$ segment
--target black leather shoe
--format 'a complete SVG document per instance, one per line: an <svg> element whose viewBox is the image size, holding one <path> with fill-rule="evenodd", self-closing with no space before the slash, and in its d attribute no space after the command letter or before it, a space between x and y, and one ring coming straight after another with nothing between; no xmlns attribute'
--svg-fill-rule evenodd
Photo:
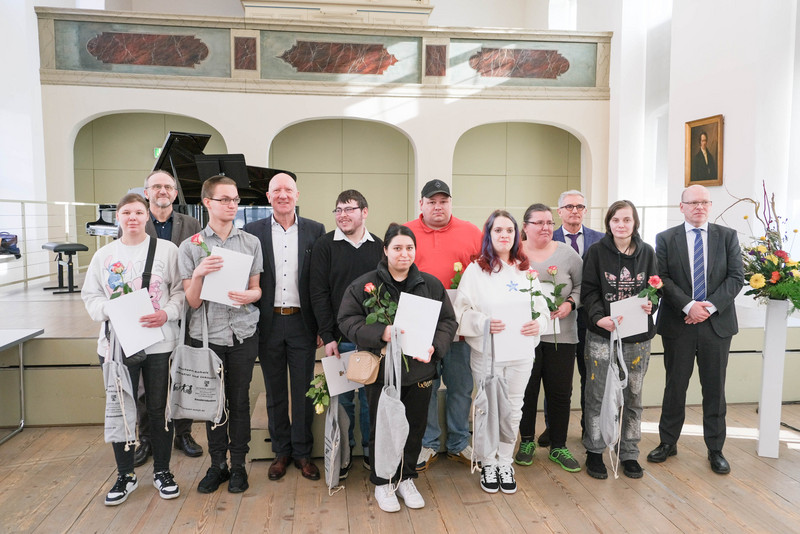
<svg viewBox="0 0 800 534"><path fill-rule="evenodd" d="M190 433L187 433L179 436L175 436L174 441L174 447L179 450L183 451L188 457L198 457L203 455L203 448L196 442Z"/></svg>
<svg viewBox="0 0 800 534"><path fill-rule="evenodd" d="M714 451L708 450L708 458L712 471L718 474L726 474L730 473L730 467L729 463L725 458L722 453L722 451Z"/></svg>
<svg viewBox="0 0 800 534"><path fill-rule="evenodd" d="M149 440L141 440L139 446L136 447L134 454L134 467L138 467L142 465L148 461L148 457L152 455L152 451L151 444Z"/></svg>
<svg viewBox="0 0 800 534"><path fill-rule="evenodd" d="M667 444L662 442L662 443L648 454L647 461L653 463L661 463L665 461L670 456L675 456L677 453L677 444Z"/></svg>

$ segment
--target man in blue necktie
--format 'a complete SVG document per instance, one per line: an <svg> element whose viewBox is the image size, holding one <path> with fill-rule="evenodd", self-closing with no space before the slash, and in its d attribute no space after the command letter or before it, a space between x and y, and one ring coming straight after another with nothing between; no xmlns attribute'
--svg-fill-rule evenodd
<svg viewBox="0 0 800 534"><path fill-rule="evenodd" d="M728 355L732 337L738 330L734 300L744 284L743 264L736 232L732 229L707 222L712 203L708 190L701 185L692 185L683 191L680 207L686 222L656 235L656 251L659 273L664 284L663 297L657 319L657 331L663 339L666 381L659 427L660 445L647 456L649 462L660 463L677 453L677 444L685 416L686 392L696 358L703 395L703 432L712 471L719 474L728 474L731 468L722 451L726 435L726 413L725 384Z"/></svg>

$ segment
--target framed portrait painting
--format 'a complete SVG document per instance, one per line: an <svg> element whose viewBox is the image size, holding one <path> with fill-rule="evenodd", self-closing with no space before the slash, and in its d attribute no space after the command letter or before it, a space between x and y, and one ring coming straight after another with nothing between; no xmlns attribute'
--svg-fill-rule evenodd
<svg viewBox="0 0 800 534"><path fill-rule="evenodd" d="M723 182L723 115L714 116L693 121L687 122L685 128L685 186L696 184L707 186L721 186Z"/></svg>

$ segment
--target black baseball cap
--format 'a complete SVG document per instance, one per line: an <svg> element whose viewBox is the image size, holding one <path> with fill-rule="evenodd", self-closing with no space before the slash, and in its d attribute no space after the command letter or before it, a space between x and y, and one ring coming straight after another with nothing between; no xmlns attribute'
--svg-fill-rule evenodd
<svg viewBox="0 0 800 534"><path fill-rule="evenodd" d="M451 196L450 190L448 185L444 182L440 180L436 179L430 181L426 183L422 189L421 194L422 198L430 198L436 194L441 193L446 195Z"/></svg>

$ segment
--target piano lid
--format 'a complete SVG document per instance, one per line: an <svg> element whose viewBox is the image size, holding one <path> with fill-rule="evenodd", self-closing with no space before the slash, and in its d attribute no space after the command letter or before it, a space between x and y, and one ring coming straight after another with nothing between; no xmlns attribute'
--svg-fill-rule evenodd
<svg viewBox="0 0 800 534"><path fill-rule="evenodd" d="M210 155L203 152L211 136L207 134L201 134L169 131L158 159L153 170L166 170L175 177L178 183L178 193L177 204L200 204L202 183L208 178L228 168L232 162L234 170L232 177L237 182L242 205L269 205L266 196L270 179L277 174L286 173L296 181L296 175L289 171L246 165L242 154L228 154ZM242 186L246 178L248 186Z"/></svg>

